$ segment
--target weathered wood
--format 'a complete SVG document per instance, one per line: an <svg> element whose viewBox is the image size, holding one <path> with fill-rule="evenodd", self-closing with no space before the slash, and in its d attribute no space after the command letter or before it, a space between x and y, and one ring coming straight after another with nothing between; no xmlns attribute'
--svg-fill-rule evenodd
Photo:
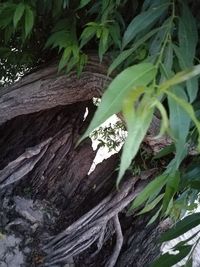
<svg viewBox="0 0 200 267"><path fill-rule="evenodd" d="M123 210L130 202L138 192L129 188L127 192L120 194L115 189L116 174L115 170L118 163L118 155L114 155L109 159L98 165L96 169L88 176L88 172L95 156L95 152L91 149L91 142L88 138L82 145L76 148L77 141L89 122L94 110L91 106L92 98L100 96L106 84L110 79L106 77L107 63L100 64L95 56L91 56L89 63L79 80L74 72L67 76L63 74L57 74L57 67L53 64L26 76L16 83L0 92L0 146L1 150L0 159L0 179L2 186L6 189L6 183L13 182L14 189L12 195L23 194L23 189L30 188L32 198L46 199L60 210L60 214L55 225L51 226L51 234L55 234L54 242L58 239L54 252L54 260L47 256L47 266L51 261L60 262L72 255L76 255L75 260L77 266L104 266L112 254L115 240L112 236L114 232L112 226L115 217L115 225L119 231L117 216L119 212L119 218L124 236L123 247L118 262L122 262L122 266L126 266L123 254L126 250L127 259L130 252L127 248L130 244L125 233L129 232L129 237L133 235L132 221L123 215ZM73 251L65 251L66 245L62 237L66 228L71 229L71 233L78 240L80 247ZM95 207L99 207L104 199L108 200L104 206L94 212ZM88 120L84 120L85 107L89 108ZM99 240L97 246L101 252L95 255L96 246L90 246ZM89 231L90 238L83 242L85 231ZM147 231L137 244L141 243L149 235ZM139 263L138 254L129 260L131 264L137 259ZM141 219L140 223L135 224L136 228L142 225L145 227L145 223ZM86 224L79 218L86 214ZM141 182L140 191L144 186L146 182ZM112 228L110 233L106 233L106 228ZM80 236L76 235L78 230L82 231ZM151 238L153 247L155 238ZM91 223L88 230L87 222ZM146 261L150 258L147 253ZM22 173L22 168L27 171ZM78 256L81 251L85 252ZM78 227L75 221L79 222ZM147 251L150 246L146 246ZM91 258L92 253L95 257Z"/></svg>
<svg viewBox="0 0 200 267"><path fill-rule="evenodd" d="M73 72L67 75L65 74L58 74L57 69L57 65L55 64L46 67L26 76L17 82L7 88L0 90L0 124L1 124L19 115L28 114L64 105L68 105L92 99L94 97L99 97L106 85L111 80L106 76L107 68L106 63L100 64L95 56L91 56L87 66L81 75L81 78L77 77L77 73Z"/></svg>

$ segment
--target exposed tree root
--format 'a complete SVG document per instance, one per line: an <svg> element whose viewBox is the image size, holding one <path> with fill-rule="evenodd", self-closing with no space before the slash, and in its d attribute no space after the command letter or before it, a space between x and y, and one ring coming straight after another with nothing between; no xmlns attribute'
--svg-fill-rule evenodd
<svg viewBox="0 0 200 267"><path fill-rule="evenodd" d="M147 182L144 180L153 174L150 170L147 175L146 171L139 177L130 178L124 183L119 191L113 191L95 207L75 222L62 232L49 241L43 248L47 254L44 260L44 266L51 266L60 263L65 263L68 259L81 253L96 242L98 248L95 254L99 252L105 242L105 235L106 229L111 222L113 222L113 230L110 234L116 233L116 244L112 255L106 266L111 267L115 265L121 249L123 241L123 237L118 216L121 211L130 204L130 203L144 187Z"/></svg>

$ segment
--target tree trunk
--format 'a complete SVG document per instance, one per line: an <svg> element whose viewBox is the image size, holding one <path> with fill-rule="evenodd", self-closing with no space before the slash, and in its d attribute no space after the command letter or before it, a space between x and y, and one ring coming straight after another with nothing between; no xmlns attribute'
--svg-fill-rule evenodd
<svg viewBox="0 0 200 267"><path fill-rule="evenodd" d="M90 121L95 109L92 103L92 97L100 97L105 85L111 80L106 76L107 62L99 64L95 56L91 56L88 66L82 74L79 80L74 72L68 75L57 74L56 65L51 65L30 74L8 88L1 90L0 97L0 194L2 203L0 224L1 230L8 236L12 228L12 233L22 235L27 231L16 228L17 220L25 218L24 224L33 224L34 216L27 218L28 211L23 212L23 208L16 210L20 198L38 201L58 212L54 220L48 226L44 219L40 227L31 232L27 232L31 238L31 250L25 260L26 266L62 266L73 257L73 261L76 266L147 266L159 253L159 247L155 243L160 232L165 229L157 223L146 228L150 216L142 216L135 218L125 216L124 209L149 180L141 181L140 177L129 178L119 191L115 191L116 169L118 162L118 155L113 156L96 167L95 171L87 175L96 154L92 149L90 138L76 148L76 143ZM68 225L72 229L75 222L80 220L81 216L85 216L96 209L95 213L88 217L89 223L81 224L80 232L78 227L65 237L60 239ZM74 249L72 254L67 254L65 247L73 238L80 243L80 248ZM85 120L84 116L87 107L90 112ZM52 256L50 245L52 243L55 256ZM14 210L7 204L14 201ZM49 236L54 236L45 241L44 233ZM94 256L97 245L100 251ZM94 229L94 234L91 234L90 229ZM86 236L83 243L80 239ZM88 230L89 237L85 234ZM19 266L15 261L15 267ZM102 206L104 201L106 205Z"/></svg>

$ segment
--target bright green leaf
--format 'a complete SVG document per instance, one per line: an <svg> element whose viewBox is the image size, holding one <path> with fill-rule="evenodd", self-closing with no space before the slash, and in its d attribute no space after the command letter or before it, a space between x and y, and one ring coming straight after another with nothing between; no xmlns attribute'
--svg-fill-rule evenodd
<svg viewBox="0 0 200 267"><path fill-rule="evenodd" d="M166 183L168 178L167 175L164 174L157 177L144 188L144 189L137 197L133 202L130 209L132 210L133 209L137 208L141 205L153 195L156 193L159 194L159 193ZM155 196L156 198L156 195Z"/></svg>
<svg viewBox="0 0 200 267"><path fill-rule="evenodd" d="M137 215L140 215L148 212L155 208L159 202L160 202L164 195L165 194L160 194L159 196L155 198L152 202L146 205L145 206Z"/></svg>
<svg viewBox="0 0 200 267"><path fill-rule="evenodd" d="M160 85L160 91L165 91L169 89L171 87L175 85L186 81L200 74L200 64L198 65L197 65L188 70L182 71L173 76L172 78L166 81Z"/></svg>
<svg viewBox="0 0 200 267"><path fill-rule="evenodd" d="M129 166L130 166L131 162L137 153L141 143L143 140L146 134L152 120L154 108L150 107L150 103L146 103L145 108L146 109L141 110L140 106L136 112L135 113L134 108L135 102L133 98L128 95L128 99L126 100L123 109L123 113L128 129L128 135L124 144L123 149L122 155L121 157L120 168L117 180L117 184L118 186L125 172ZM136 93L136 97L139 97L143 92L143 89L144 88L140 87L135 89L132 93ZM137 89L139 89L139 95L137 96ZM141 103L138 105L142 105Z"/></svg>
<svg viewBox="0 0 200 267"><path fill-rule="evenodd" d="M157 217L158 218L162 208L162 205L159 210L154 214L147 224L147 226L148 226L156 221Z"/></svg>
<svg viewBox="0 0 200 267"><path fill-rule="evenodd" d="M156 72L155 68L152 64L148 63L142 63L128 68L123 71L113 80L104 94L101 102L87 130L79 142L80 142L85 138L96 128L112 115L117 113L122 110L122 104L125 97L130 91L139 86L145 86L152 81L154 77Z"/></svg>

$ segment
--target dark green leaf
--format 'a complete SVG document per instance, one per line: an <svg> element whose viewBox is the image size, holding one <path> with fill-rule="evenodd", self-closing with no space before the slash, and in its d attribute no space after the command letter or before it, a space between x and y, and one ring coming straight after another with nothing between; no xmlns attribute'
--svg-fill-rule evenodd
<svg viewBox="0 0 200 267"><path fill-rule="evenodd" d="M158 159L166 156L174 152L175 152L175 145L173 144L171 144L167 146L158 152L153 158L154 159Z"/></svg>
<svg viewBox="0 0 200 267"><path fill-rule="evenodd" d="M149 26L151 24L155 23L162 14L167 10L168 6L168 4L166 5L161 5L147 11L143 12L134 18L130 24L128 26L124 34L122 45L123 48L134 39L137 35L139 33Z"/></svg>
<svg viewBox="0 0 200 267"><path fill-rule="evenodd" d="M111 65L108 70L108 75L115 69L123 62L132 54L136 51L136 49L140 47L140 46L144 44L144 42L150 38L156 33L160 30L162 30L166 27L160 27L152 30L141 38L134 43L133 47L127 50L121 52L117 58L115 59Z"/></svg>
<svg viewBox="0 0 200 267"><path fill-rule="evenodd" d="M85 28L82 33L80 39L81 40L80 47L81 48L86 44L94 37L96 32L96 28L91 26L89 26Z"/></svg>
<svg viewBox="0 0 200 267"><path fill-rule="evenodd" d="M167 180L165 192L163 200L163 205L162 210L164 215L165 210L166 211L171 200L174 196L175 194L178 190L178 188L180 180L180 174L177 170L173 175L173 173L168 176L168 180Z"/></svg>
<svg viewBox="0 0 200 267"><path fill-rule="evenodd" d="M25 9L25 7L24 3L19 3L21 4L18 4L14 14L13 21L14 27L16 28L18 23L22 17L24 13Z"/></svg>
<svg viewBox="0 0 200 267"><path fill-rule="evenodd" d="M32 9L28 6L26 6L25 13L25 33L26 37L28 36L32 29L34 24L34 15Z"/></svg>
<svg viewBox="0 0 200 267"><path fill-rule="evenodd" d="M178 222L175 226L162 235L160 239L160 242L163 242L171 240L178 237L183 234L185 233L196 226L200 224L200 213L196 213L191 215L190 215L186 217L182 220Z"/></svg>
<svg viewBox="0 0 200 267"><path fill-rule="evenodd" d="M188 255L192 248L192 246L188 245L186 246L182 246L184 247L180 248L179 253L174 255L167 253L166 253L161 256L149 266L154 267L171 267L182 260L183 259Z"/></svg>
<svg viewBox="0 0 200 267"><path fill-rule="evenodd" d="M82 8L88 4L91 0L80 0L79 8Z"/></svg>

